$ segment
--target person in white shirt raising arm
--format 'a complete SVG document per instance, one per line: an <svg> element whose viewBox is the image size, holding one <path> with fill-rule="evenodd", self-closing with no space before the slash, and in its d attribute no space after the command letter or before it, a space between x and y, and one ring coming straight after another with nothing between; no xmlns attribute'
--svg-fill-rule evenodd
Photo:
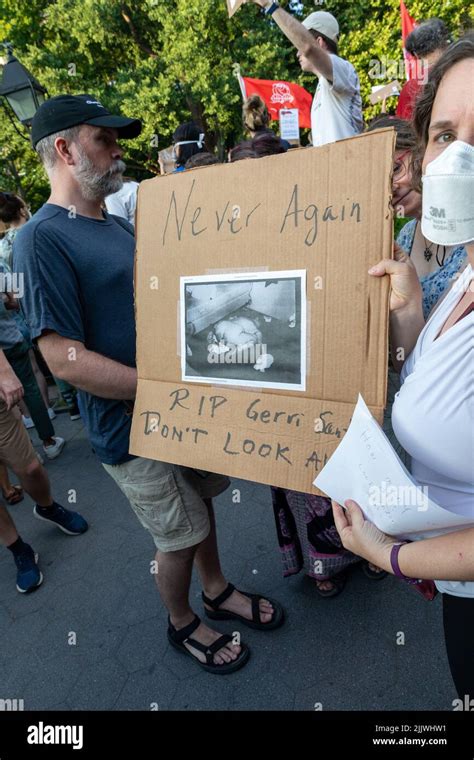
<svg viewBox="0 0 474 760"><path fill-rule="evenodd" d="M319 80L313 102L311 115L312 127L312 143L315 147L357 135L363 130L362 105L358 75L350 62L338 56L339 24L333 15L325 11L318 11L311 14L301 23L292 15L281 8L278 3L270 0L247 0L255 3L264 9L265 14L271 17L297 49L297 56L302 70L314 74Z"/></svg>

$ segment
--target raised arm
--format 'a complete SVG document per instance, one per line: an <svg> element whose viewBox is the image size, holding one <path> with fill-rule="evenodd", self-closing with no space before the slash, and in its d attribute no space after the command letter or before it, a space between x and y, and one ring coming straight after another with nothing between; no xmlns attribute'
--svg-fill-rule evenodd
<svg viewBox="0 0 474 760"><path fill-rule="evenodd" d="M330 54L318 45L315 39L309 31L292 15L279 7L271 16L285 35L300 52L309 60L313 67L313 74L320 75L332 83L333 73L333 68ZM249 0L263 8L272 5L271 0Z"/></svg>
<svg viewBox="0 0 474 760"><path fill-rule="evenodd" d="M122 400L130 400L135 398L136 391L137 375L136 369L132 368L89 350L80 342L63 337L54 332L49 332L44 334L39 338L38 343L47 363L53 374L80 389L103 398Z"/></svg>

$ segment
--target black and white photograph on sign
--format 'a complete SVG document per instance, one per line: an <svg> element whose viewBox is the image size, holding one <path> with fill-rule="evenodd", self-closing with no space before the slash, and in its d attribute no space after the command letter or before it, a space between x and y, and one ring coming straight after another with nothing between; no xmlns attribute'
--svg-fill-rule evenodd
<svg viewBox="0 0 474 760"><path fill-rule="evenodd" d="M306 378L306 270L180 277L181 363L183 381L305 391Z"/></svg>

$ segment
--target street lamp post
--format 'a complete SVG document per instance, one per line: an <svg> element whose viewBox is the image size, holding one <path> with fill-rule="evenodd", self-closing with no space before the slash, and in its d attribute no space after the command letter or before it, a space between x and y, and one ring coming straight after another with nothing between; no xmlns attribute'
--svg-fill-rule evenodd
<svg viewBox="0 0 474 760"><path fill-rule="evenodd" d="M2 45L6 48L8 56L3 68L2 79L0 83L0 96L5 97L6 101L18 120L26 127L30 127L33 117L37 110L48 94L46 90L20 62L13 54L13 49L10 43L6 42Z"/></svg>

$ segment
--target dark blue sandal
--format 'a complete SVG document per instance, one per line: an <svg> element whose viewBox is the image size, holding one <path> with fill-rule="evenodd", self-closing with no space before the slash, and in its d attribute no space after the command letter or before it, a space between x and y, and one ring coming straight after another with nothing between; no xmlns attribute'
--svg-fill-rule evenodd
<svg viewBox="0 0 474 760"><path fill-rule="evenodd" d="M235 619L252 628L262 630L273 630L281 626L285 617L283 608L278 602L258 594L252 594L238 590L237 591L251 600L252 606L252 619L248 619L237 613L232 612L228 610L219 610L220 605L226 601L236 589L230 582L225 590L213 600L209 599L203 592L202 597L203 601L211 610L206 608L205 612L208 617L214 620L224 620ZM262 622L260 616L260 608L259 604L261 599L266 599L273 607L273 614L271 620L266 623Z"/></svg>
<svg viewBox="0 0 474 760"><path fill-rule="evenodd" d="M240 643L241 651L238 657L230 663L216 664L214 661L214 655L222 648L233 641L233 637L227 634L222 635L212 644L208 646L191 637L192 633L198 628L201 622L199 617L196 615L193 621L182 629L176 630L168 617L168 630L167 634L170 644L177 650L192 657L195 662L205 670L212 673L221 674L228 674L239 670L248 660L251 652L245 644ZM186 643L205 654L206 662L202 662L184 645Z"/></svg>

